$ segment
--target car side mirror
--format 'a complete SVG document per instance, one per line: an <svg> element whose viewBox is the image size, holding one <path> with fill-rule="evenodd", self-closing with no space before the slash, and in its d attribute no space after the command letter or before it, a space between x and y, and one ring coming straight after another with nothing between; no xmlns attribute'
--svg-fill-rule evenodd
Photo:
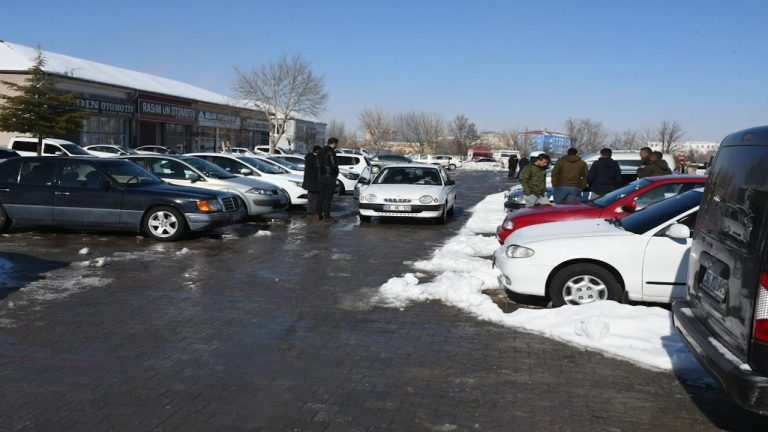
<svg viewBox="0 0 768 432"><path fill-rule="evenodd" d="M102 190L107 191L113 189L113 185L111 181L109 180L104 180L101 182L101 186Z"/></svg>
<svg viewBox="0 0 768 432"><path fill-rule="evenodd" d="M240 175L249 176L253 174L253 170L247 168L243 168L239 170Z"/></svg>
<svg viewBox="0 0 768 432"><path fill-rule="evenodd" d="M368 177L361 176L358 181L362 184L370 184L371 179Z"/></svg>
<svg viewBox="0 0 768 432"><path fill-rule="evenodd" d="M667 237L675 239L688 239L691 235L691 231L689 227L680 223L676 223L671 225L666 229L665 234Z"/></svg>
<svg viewBox="0 0 768 432"><path fill-rule="evenodd" d="M200 176L198 174L194 173L191 173L186 175L186 180L188 180L192 182L193 183L195 183L201 180Z"/></svg>
<svg viewBox="0 0 768 432"><path fill-rule="evenodd" d="M623 205L615 210L616 213L632 213L636 211L637 209L637 202L633 200L628 203Z"/></svg>
<svg viewBox="0 0 768 432"><path fill-rule="evenodd" d="M447 180L445 183L445 185L450 186L454 186L456 184L454 180Z"/></svg>

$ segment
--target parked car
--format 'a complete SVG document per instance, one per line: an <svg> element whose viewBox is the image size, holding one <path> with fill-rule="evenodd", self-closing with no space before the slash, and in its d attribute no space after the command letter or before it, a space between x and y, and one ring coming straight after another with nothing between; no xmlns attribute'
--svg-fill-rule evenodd
<svg viewBox="0 0 768 432"><path fill-rule="evenodd" d="M258 216L284 209L288 207L288 195L284 190L272 184L253 178L238 177L205 160L187 155L154 155L147 154L124 156L122 158L136 163L151 173L169 183L181 186L193 186L199 188L229 192L237 197L249 216Z"/></svg>
<svg viewBox="0 0 768 432"><path fill-rule="evenodd" d="M268 145L264 146L255 146L254 149L256 152L260 152L264 154L270 154L270 147L271 146ZM275 154L289 154L291 153L287 150L280 147L276 147L274 153Z"/></svg>
<svg viewBox="0 0 768 432"><path fill-rule="evenodd" d="M557 222L529 226L513 233L494 254L494 265L501 271L500 284L510 293L548 297L554 306L577 305L603 300L622 301L626 300L667 303L674 299L684 297L691 229L694 223L703 192L702 187L665 200L643 211L622 218L581 220Z"/></svg>
<svg viewBox="0 0 768 432"><path fill-rule="evenodd" d="M706 189L695 228L687 279L687 299L674 302L673 313L675 328L694 356L739 404L752 411L768 414L768 168L768 126L733 133L724 139L709 169L710 182Z"/></svg>
<svg viewBox="0 0 768 432"><path fill-rule="evenodd" d="M119 145L103 144L99 144L97 145L92 145L84 147L84 149L93 155L100 157L116 157L126 155L138 154L136 151L127 147Z"/></svg>
<svg viewBox="0 0 768 432"><path fill-rule="evenodd" d="M177 155L181 153L173 149L167 147L155 145L148 145L146 146L141 146L136 148L135 151L138 154L160 154Z"/></svg>
<svg viewBox="0 0 768 432"><path fill-rule="evenodd" d="M613 191L594 200L587 200L581 203L569 204L555 204L521 209L507 214L502 224L497 227L497 240L502 244L508 236L516 230L531 225L565 220L588 219L622 217L647 207L655 203L704 185L707 177L690 175L669 175L640 179L622 188Z"/></svg>
<svg viewBox="0 0 768 432"><path fill-rule="evenodd" d="M400 155L378 155L374 157L370 161L372 172L375 176L383 167L395 164L405 164L413 162L408 157Z"/></svg>
<svg viewBox="0 0 768 432"><path fill-rule="evenodd" d="M505 166L502 163L492 158L482 157L470 161L463 165L468 169L501 169Z"/></svg>
<svg viewBox="0 0 768 432"><path fill-rule="evenodd" d="M4 160L16 157L20 157L20 156L16 151L8 149L4 149L0 148L0 161L4 161Z"/></svg>
<svg viewBox="0 0 768 432"><path fill-rule="evenodd" d="M370 157L371 156L369 152L365 149L356 149L342 148L338 148L337 151L338 154L350 154L361 155L366 157Z"/></svg>
<svg viewBox="0 0 768 432"><path fill-rule="evenodd" d="M238 222L245 216L245 209L241 207L236 197L229 193L169 185L137 165L126 160L64 157L58 158L36 157L14 158L0 164L0 233L11 226L31 226L118 230L141 232L157 240L170 241L179 239L186 231L201 231Z"/></svg>
<svg viewBox="0 0 768 432"><path fill-rule="evenodd" d="M280 159L287 161L291 163L302 170L304 170L305 163L305 159L303 156L293 155L286 155L280 154L278 155L273 155L272 157Z"/></svg>
<svg viewBox="0 0 768 432"><path fill-rule="evenodd" d="M93 155L76 144L66 140L51 138L43 138L43 145L42 156L91 156ZM8 148L15 151L21 156L37 156L38 139L30 137L14 137L9 141Z"/></svg>
<svg viewBox="0 0 768 432"><path fill-rule="evenodd" d="M267 153L265 153L258 151L254 151L247 148L241 147L233 147L231 150L232 153L236 153L250 156L259 155L263 155Z"/></svg>
<svg viewBox="0 0 768 432"><path fill-rule="evenodd" d="M449 170L452 170L457 168L463 166L463 164L459 158L454 156L446 155L415 154L410 156L410 158L413 162L420 163L434 164L439 165Z"/></svg>
<svg viewBox="0 0 768 432"><path fill-rule="evenodd" d="M258 157L252 157L236 154L204 153L192 153L188 156L194 156L206 160L215 164L222 168L231 174L248 177L252 176L273 184L281 188L287 192L290 200L288 205L306 205L307 201L307 191L302 188L303 177L298 175L285 173L285 170L278 169L273 163L268 163Z"/></svg>
<svg viewBox="0 0 768 432"><path fill-rule="evenodd" d="M341 168L345 168L350 171L359 174L367 167L372 166L368 159L364 156L351 154L336 154L337 165Z"/></svg>
<svg viewBox="0 0 768 432"><path fill-rule="evenodd" d="M361 222L369 221L373 216L390 217L430 218L440 223L445 223L449 215L453 213L455 206L455 183L442 168L433 165L419 164L398 164L384 167L373 179L361 178L361 182L365 185L360 189L359 208L359 214Z"/></svg>

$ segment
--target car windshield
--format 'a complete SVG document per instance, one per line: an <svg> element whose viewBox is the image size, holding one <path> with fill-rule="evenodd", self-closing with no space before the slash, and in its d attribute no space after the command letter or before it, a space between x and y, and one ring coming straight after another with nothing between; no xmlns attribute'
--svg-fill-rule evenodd
<svg viewBox="0 0 768 432"><path fill-rule="evenodd" d="M305 162L303 158L295 157L281 157L277 156L277 158L288 161L289 162L296 166L298 170L304 170L305 166Z"/></svg>
<svg viewBox="0 0 768 432"><path fill-rule="evenodd" d="M182 159L182 160L201 172L208 177L219 179L227 179L235 177L235 176L218 166L212 163L202 159L195 157L187 157Z"/></svg>
<svg viewBox="0 0 768 432"><path fill-rule="evenodd" d="M653 182L644 178L635 181L623 187L608 193L594 200L586 201L586 203L598 208L603 208L613 203L627 195Z"/></svg>
<svg viewBox="0 0 768 432"><path fill-rule="evenodd" d="M118 149L126 154L134 155L139 153L134 150L124 146L116 146Z"/></svg>
<svg viewBox="0 0 768 432"><path fill-rule="evenodd" d="M268 162L262 159L250 157L243 157L239 159L241 160L249 165L256 170L261 173L270 174L284 174L285 172L283 169Z"/></svg>
<svg viewBox="0 0 768 432"><path fill-rule="evenodd" d="M162 180L132 161L126 160L116 160L118 159L105 160L107 159L98 161L101 165L110 176L119 183L126 187L147 186L161 184Z"/></svg>
<svg viewBox="0 0 768 432"><path fill-rule="evenodd" d="M279 158L272 156L273 157L269 157L269 160L280 165L289 169L294 170L300 171L304 169L302 168L301 168L289 161L281 158Z"/></svg>
<svg viewBox="0 0 768 432"><path fill-rule="evenodd" d="M699 205L703 195L703 188L689 191L650 206L640 212L634 213L621 219L617 219L616 223L623 227L627 231L637 234L643 234L654 228Z"/></svg>
<svg viewBox="0 0 768 432"><path fill-rule="evenodd" d="M88 152L79 146L74 144L59 144L61 148L65 149L69 154L74 155L81 155L88 156L92 154Z"/></svg>
<svg viewBox="0 0 768 432"><path fill-rule="evenodd" d="M385 168L374 180L374 184L401 184L424 185L442 185L439 171L437 169L417 167L412 168L408 167L395 167L391 168Z"/></svg>

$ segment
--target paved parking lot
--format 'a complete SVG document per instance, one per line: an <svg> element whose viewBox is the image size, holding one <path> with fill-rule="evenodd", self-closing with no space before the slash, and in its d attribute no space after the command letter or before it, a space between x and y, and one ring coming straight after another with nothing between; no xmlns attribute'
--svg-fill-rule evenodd
<svg viewBox="0 0 768 432"><path fill-rule="evenodd" d="M468 215L460 208L447 226L393 222L357 225L352 198L337 199L338 223L311 223L296 213L279 214L273 219L232 227L169 245L129 235L52 232L16 232L0 238L0 271L7 275L0 288L0 430L171 431L498 431L521 430L613 431L678 430L768 430L768 420L740 409L718 388L569 347L555 341L486 323L437 302L417 304L401 310L371 306L369 301L375 289L390 278L409 271L408 262L425 257L460 227ZM466 209L486 195L508 187L503 173L465 172L456 174L459 205ZM77 254L87 246L89 255Z"/></svg>

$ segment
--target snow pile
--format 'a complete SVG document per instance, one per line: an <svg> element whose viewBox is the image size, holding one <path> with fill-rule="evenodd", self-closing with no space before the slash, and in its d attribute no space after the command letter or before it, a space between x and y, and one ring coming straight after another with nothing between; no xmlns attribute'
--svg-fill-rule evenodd
<svg viewBox="0 0 768 432"><path fill-rule="evenodd" d="M470 162L464 162L462 169L476 171L506 171L502 164L498 163L495 164L487 163Z"/></svg>
<svg viewBox="0 0 768 432"><path fill-rule="evenodd" d="M503 208L504 193L497 193L487 197L471 210L472 216L458 234L436 250L430 259L413 262L416 271L429 273L431 277L415 272L391 279L380 288L372 300L373 304L401 308L415 302L438 300L475 315L479 319L538 334L576 346L604 353L609 356L626 360L651 369L668 370L675 368L683 370L701 370L674 331L670 312L659 307L633 306L607 301L581 306L569 306L553 309L519 309L512 313L504 313L483 291L487 289L499 289L498 270L494 269L489 258L499 246L493 233L506 214Z"/></svg>
<svg viewBox="0 0 768 432"><path fill-rule="evenodd" d="M255 237L259 237L270 236L272 235L271 231L263 230L258 230L253 236Z"/></svg>
<svg viewBox="0 0 768 432"><path fill-rule="evenodd" d="M90 254L90 249L87 247L83 247L85 248L80 249L78 253L78 254L82 255L86 255Z"/></svg>

